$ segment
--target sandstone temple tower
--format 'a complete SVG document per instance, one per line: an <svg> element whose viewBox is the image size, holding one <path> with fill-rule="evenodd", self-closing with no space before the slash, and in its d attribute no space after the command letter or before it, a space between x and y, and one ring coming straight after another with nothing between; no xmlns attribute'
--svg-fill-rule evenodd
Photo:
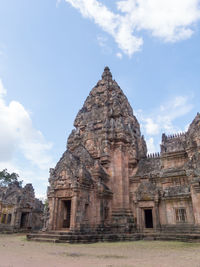
<svg viewBox="0 0 200 267"><path fill-rule="evenodd" d="M50 175L48 192L49 210L49 219L47 227L49 231L64 230L83 233L93 231L101 231L115 233L129 233L143 232L147 230L158 231L166 231L166 229L197 229L200 225L200 114L197 115L186 133L172 136L162 135L161 153L147 156L147 150L145 141L140 131L140 126L125 95L111 75L110 71L107 66L103 71L102 78L91 91L84 104L74 121L74 129L68 138L66 150L54 169L50 169Z"/></svg>

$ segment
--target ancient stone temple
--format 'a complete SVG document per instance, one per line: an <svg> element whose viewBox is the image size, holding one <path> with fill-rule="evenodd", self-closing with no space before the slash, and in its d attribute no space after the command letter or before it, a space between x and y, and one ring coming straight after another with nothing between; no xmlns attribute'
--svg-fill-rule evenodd
<svg viewBox="0 0 200 267"><path fill-rule="evenodd" d="M82 234L91 233L114 234L119 237L125 235L130 239L134 237L140 238L142 233L148 232L161 233L167 232L189 233L194 232L198 233L200 224L200 114L197 115L186 133L169 136L163 134L160 153L148 155L145 141L140 131L140 126L125 95L111 75L110 71L107 66L103 72L102 78L91 91L82 108L78 113L74 123L75 128L69 136L66 150L54 169L50 169L50 174L48 194L49 208L49 219L47 227L47 231L65 231Z"/></svg>
<svg viewBox="0 0 200 267"><path fill-rule="evenodd" d="M29 230L38 230L42 228L43 224L43 211L44 207L43 203L39 200L35 198L34 190L32 184L28 184L23 187L20 186L18 182L16 182L11 184L7 187L0 187L0 231L10 231L15 232Z"/></svg>

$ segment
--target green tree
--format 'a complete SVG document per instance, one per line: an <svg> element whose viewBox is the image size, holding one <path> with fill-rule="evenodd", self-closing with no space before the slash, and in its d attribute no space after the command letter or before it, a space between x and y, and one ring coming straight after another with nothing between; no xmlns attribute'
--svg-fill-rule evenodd
<svg viewBox="0 0 200 267"><path fill-rule="evenodd" d="M12 183L17 182L18 182L21 187L23 181L20 181L18 180L19 176L18 174L13 172L14 173L9 173L8 174L7 169L2 169L4 170L0 171L0 186L7 186Z"/></svg>
<svg viewBox="0 0 200 267"><path fill-rule="evenodd" d="M45 199L43 205L44 203L44 209L47 210L49 205L48 203L48 199Z"/></svg>

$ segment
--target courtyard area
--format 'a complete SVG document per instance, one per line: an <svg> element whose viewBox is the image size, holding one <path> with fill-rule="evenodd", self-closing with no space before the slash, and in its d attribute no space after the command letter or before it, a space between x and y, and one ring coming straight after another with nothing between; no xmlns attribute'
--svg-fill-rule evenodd
<svg viewBox="0 0 200 267"><path fill-rule="evenodd" d="M77 267L148 267L192 267L200 267L200 243L191 243L160 241L142 241L130 242L108 243L82 244L66 244L42 243L26 241L26 235L0 235L0 267L34 267L38 266L45 267L58 267L62 266Z"/></svg>

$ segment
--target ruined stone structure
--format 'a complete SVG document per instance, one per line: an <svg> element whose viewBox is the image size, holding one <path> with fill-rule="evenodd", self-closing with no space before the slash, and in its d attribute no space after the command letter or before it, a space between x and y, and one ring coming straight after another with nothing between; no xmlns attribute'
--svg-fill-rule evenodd
<svg viewBox="0 0 200 267"><path fill-rule="evenodd" d="M42 202L35 197L34 190L32 184L28 184L23 187L20 186L18 182L16 182L11 184L7 187L0 187L0 231L12 231L14 232L28 230L38 230L42 228L43 224L43 212L44 206Z"/></svg>
<svg viewBox="0 0 200 267"><path fill-rule="evenodd" d="M102 78L91 91L74 122L75 128L69 136L66 150L54 169L50 169L50 186L48 190L49 214L48 231L60 231L67 230L73 233L104 233L129 234L129 240L134 233L174 231L183 232L199 231L200 221L200 114L197 115L186 133L172 136L162 135L161 151L159 154L147 155L146 143L140 131L140 126L126 97L112 76L107 66L103 73Z"/></svg>

